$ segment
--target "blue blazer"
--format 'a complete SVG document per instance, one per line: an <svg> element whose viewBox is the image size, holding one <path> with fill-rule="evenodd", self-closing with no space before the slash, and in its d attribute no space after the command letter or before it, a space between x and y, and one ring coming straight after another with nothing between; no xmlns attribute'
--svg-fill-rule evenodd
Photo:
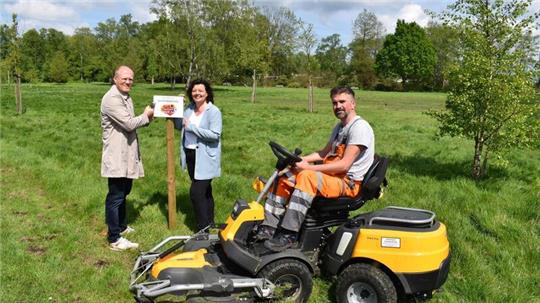
<svg viewBox="0 0 540 303"><path fill-rule="evenodd" d="M175 128L181 131L182 137L180 144L181 165L182 169L186 170L186 158L184 150L184 143L185 139L184 132L187 130L193 132L197 138L196 159L194 173L195 180L207 180L212 179L221 175L221 144L222 122L222 116L220 110L213 103L209 102L205 108L205 112L198 127L190 123L184 130L183 128L183 119L174 119ZM190 103L183 113L184 118L189 118L195 110L195 103Z"/></svg>

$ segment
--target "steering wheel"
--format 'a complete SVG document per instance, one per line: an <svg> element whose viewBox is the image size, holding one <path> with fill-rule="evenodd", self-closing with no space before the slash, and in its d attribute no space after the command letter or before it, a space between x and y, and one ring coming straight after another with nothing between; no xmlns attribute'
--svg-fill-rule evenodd
<svg viewBox="0 0 540 303"><path fill-rule="evenodd" d="M282 146L270 140L269 144L274 155L279 159L275 167L281 170L288 166L290 166L297 162L301 162L303 160L298 156L303 152L298 148L296 148L294 153L292 153Z"/></svg>

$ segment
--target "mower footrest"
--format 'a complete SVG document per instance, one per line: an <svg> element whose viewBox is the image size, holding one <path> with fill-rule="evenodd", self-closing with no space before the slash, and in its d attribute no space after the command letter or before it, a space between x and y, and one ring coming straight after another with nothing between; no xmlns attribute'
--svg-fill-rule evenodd
<svg viewBox="0 0 540 303"><path fill-rule="evenodd" d="M244 278L232 279L227 278L223 279L219 279L216 283L208 284L199 283L195 284L181 284L171 285L170 280L160 280L132 285L132 290L136 295L138 297L154 298L163 295L176 292L183 291L195 290L217 292L231 292L236 289L245 288L253 288L258 296L263 298L270 296L275 286L269 281L263 278Z"/></svg>

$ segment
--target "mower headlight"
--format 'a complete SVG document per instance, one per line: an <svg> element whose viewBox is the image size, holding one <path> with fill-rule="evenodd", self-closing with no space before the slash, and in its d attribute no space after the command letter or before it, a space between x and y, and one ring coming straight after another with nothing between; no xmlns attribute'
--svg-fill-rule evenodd
<svg viewBox="0 0 540 303"><path fill-rule="evenodd" d="M233 210L231 214L232 219L236 219L240 214L242 211L249 208L249 206L247 202L244 200L240 199L236 201L233 207Z"/></svg>

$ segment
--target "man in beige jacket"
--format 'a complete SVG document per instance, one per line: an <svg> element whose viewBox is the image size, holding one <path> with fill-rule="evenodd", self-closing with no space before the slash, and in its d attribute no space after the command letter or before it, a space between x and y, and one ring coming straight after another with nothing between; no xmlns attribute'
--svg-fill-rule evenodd
<svg viewBox="0 0 540 303"><path fill-rule="evenodd" d="M108 192L105 203L105 215L108 228L108 240L111 250L120 251L138 247L138 243L133 243L122 236L135 230L127 225L126 216L126 198L131 190L133 180L144 176L144 172L138 144L136 129L149 124L153 117L153 109L148 105L140 116L135 116L133 102L129 95L133 82L134 73L128 66L120 66L115 70L114 79L114 84L102 98L101 111L102 140L103 144L101 170L102 177L108 178Z"/></svg>

